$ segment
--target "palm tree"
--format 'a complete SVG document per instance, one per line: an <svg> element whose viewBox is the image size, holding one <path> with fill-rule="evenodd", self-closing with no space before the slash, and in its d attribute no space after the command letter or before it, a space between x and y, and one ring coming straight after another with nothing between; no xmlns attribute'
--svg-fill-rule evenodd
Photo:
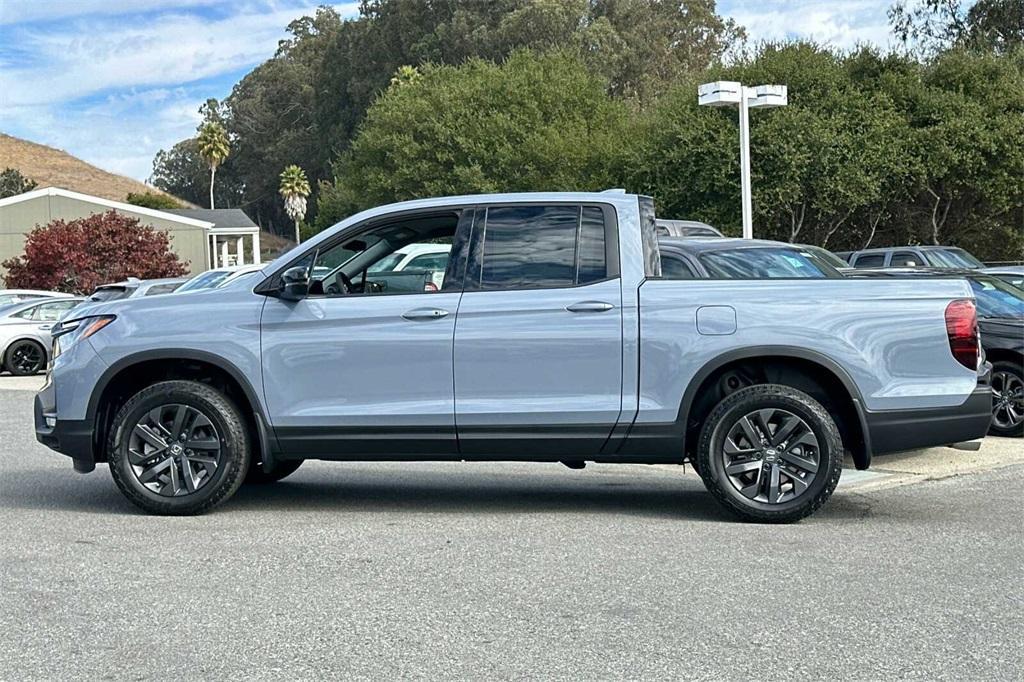
<svg viewBox="0 0 1024 682"><path fill-rule="evenodd" d="M214 209L214 184L216 169L228 156L230 152L228 137L224 127L219 121L209 121L200 128L197 140L198 151L210 167L211 174L210 187L210 208Z"/></svg>
<svg viewBox="0 0 1024 682"><path fill-rule="evenodd" d="M307 203L306 199L310 193L310 186L305 172L298 165L288 165L280 175L281 182L279 191L284 200L286 213L295 222L295 236L296 244L300 243L300 225L307 209Z"/></svg>

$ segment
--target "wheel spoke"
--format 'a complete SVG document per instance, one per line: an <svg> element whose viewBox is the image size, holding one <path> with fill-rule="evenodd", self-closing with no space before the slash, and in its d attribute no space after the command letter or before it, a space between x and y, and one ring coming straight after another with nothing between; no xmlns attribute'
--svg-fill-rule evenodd
<svg viewBox="0 0 1024 682"><path fill-rule="evenodd" d="M779 501L780 493L780 468L778 464L773 464L771 469L768 487L768 499L769 503L776 503Z"/></svg>
<svg viewBox="0 0 1024 682"><path fill-rule="evenodd" d="M185 405L178 405L177 404L173 424L170 430L170 437L175 440L179 439L183 432L186 417L189 411Z"/></svg>
<svg viewBox="0 0 1024 682"><path fill-rule="evenodd" d="M790 451L784 451L779 454L781 459L811 474L816 473L818 469L817 463L812 459L795 454Z"/></svg>
<svg viewBox="0 0 1024 682"><path fill-rule="evenodd" d="M168 468L173 466L173 460L168 456L150 467L145 469L142 473L138 474L138 480L144 484L152 481L167 470Z"/></svg>
<svg viewBox="0 0 1024 682"><path fill-rule="evenodd" d="M216 450L219 446L219 441L214 438L202 438L204 439L186 440L183 445L187 448L194 450Z"/></svg>
<svg viewBox="0 0 1024 682"><path fill-rule="evenodd" d="M763 473L763 469L759 467L757 471L757 476L755 481L747 485L740 488L740 493L746 497L752 499L756 498L760 493L762 485Z"/></svg>
<svg viewBox="0 0 1024 682"><path fill-rule="evenodd" d="M801 420L795 416L789 415L773 435L771 441L772 445L778 445L788 440L790 437L802 424Z"/></svg>
<svg viewBox="0 0 1024 682"><path fill-rule="evenodd" d="M755 448L759 447L761 443L761 439L755 428L755 427L749 415L744 417L740 420L739 425L748 441L750 445Z"/></svg>
<svg viewBox="0 0 1024 682"><path fill-rule="evenodd" d="M733 457L739 457L748 455L756 452L758 448L740 448L731 437L727 437L724 445L725 453Z"/></svg>
<svg viewBox="0 0 1024 682"><path fill-rule="evenodd" d="M139 423L135 427L133 432L144 441L156 449L151 455L155 454L166 449L168 444L159 434L155 432L153 428L148 425Z"/></svg>
<svg viewBox="0 0 1024 682"><path fill-rule="evenodd" d="M745 473L759 469L762 465L759 460L749 460L732 463L726 466L726 473L732 476L741 475Z"/></svg>

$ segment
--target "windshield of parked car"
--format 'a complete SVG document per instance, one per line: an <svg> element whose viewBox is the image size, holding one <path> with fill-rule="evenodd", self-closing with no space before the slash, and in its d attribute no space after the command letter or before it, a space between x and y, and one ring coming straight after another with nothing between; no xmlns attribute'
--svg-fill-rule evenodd
<svg viewBox="0 0 1024 682"><path fill-rule="evenodd" d="M814 260L797 249L781 247L756 247L714 251L701 254L700 260L713 277L735 279L810 278L838 278L843 276L829 265Z"/></svg>
<svg viewBox="0 0 1024 682"><path fill-rule="evenodd" d="M119 286L100 287L89 296L89 301L99 302L117 300L127 297L130 291L127 287Z"/></svg>
<svg viewBox="0 0 1024 682"><path fill-rule="evenodd" d="M967 252L962 249L956 248L947 248L943 249L931 249L924 252L927 259L932 266L946 268L979 268L984 267L983 263Z"/></svg>
<svg viewBox="0 0 1024 682"><path fill-rule="evenodd" d="M976 297L978 312L979 316L989 318L1019 318L1024 317L1024 291L995 277L971 277L969 281Z"/></svg>
<svg viewBox="0 0 1024 682"><path fill-rule="evenodd" d="M833 268L850 268L849 263L845 261L830 251L824 248L812 245L803 245L800 247L802 253L809 256L813 260L817 262L821 261Z"/></svg>
<svg viewBox="0 0 1024 682"><path fill-rule="evenodd" d="M179 293L212 288L216 286L230 275L232 271L226 270L210 270L194 277L176 290L175 293Z"/></svg>

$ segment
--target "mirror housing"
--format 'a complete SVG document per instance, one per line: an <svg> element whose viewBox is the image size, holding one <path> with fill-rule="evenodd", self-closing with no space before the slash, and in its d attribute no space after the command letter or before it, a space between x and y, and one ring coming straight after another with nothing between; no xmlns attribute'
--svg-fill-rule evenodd
<svg viewBox="0 0 1024 682"><path fill-rule="evenodd" d="M309 291L309 279L306 267L291 267L281 275L281 285L279 291L279 297L284 300L295 301L301 300L307 296Z"/></svg>

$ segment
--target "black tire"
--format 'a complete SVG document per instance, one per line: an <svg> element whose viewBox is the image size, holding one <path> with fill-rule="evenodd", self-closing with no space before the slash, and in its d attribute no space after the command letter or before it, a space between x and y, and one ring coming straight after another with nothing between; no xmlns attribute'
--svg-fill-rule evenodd
<svg viewBox="0 0 1024 682"><path fill-rule="evenodd" d="M47 353L44 347L39 343L30 339L22 339L12 343L7 349L4 360L4 367L14 376L29 376L37 374L46 367Z"/></svg>
<svg viewBox="0 0 1024 682"><path fill-rule="evenodd" d="M273 483L281 480L295 472L302 464L305 460L288 460L277 463L272 471L268 473L263 470L262 463L252 463L247 473L245 480L245 484L249 484L260 485Z"/></svg>
<svg viewBox="0 0 1024 682"><path fill-rule="evenodd" d="M765 384L746 387L724 398L710 413L703 424L698 447L698 470L709 492L725 507L740 518L747 521L774 523L795 522L813 513L828 500L839 481L842 466L843 446L837 426L823 406L806 393L784 385ZM759 501L743 494L726 471L726 437L745 417L763 410L778 410L780 414L794 416L803 422L801 429L813 438L817 460L815 472L802 472L808 476L801 479L802 491L792 498L783 500L780 493L778 502ZM768 476L772 466L786 467L790 465L773 449L749 456L749 464L757 464L752 471L742 474L757 480L746 489L760 489L763 474ZM791 493L798 488L794 483L786 483ZM790 482L788 470L780 469Z"/></svg>
<svg viewBox="0 0 1024 682"><path fill-rule="evenodd" d="M207 512L230 498L240 487L246 475L251 457L248 430L238 407L219 391L205 384L193 381L175 380L157 383L138 392L121 407L113 421L108 448L110 469L116 485L127 498L148 513L163 515L193 515ZM180 405L206 418L213 431L203 442L218 445L216 469L211 473L204 468L200 486L193 491L171 496L155 491L140 481L140 466L134 465L129 456L139 462L138 449L130 453L131 438L142 420L161 410L176 410ZM179 479L184 465L171 463ZM167 442L178 444L172 433ZM148 485L157 485L158 481L151 481Z"/></svg>
<svg viewBox="0 0 1024 682"><path fill-rule="evenodd" d="M1020 415L1024 407L1021 397L1024 386L1024 363L1002 360L993 363L992 377L993 381L993 419L988 432L991 435L1006 437L1019 437L1024 435L1024 420L1018 421L1015 415ZM1003 396L997 394L997 390L1005 393L1006 402L1000 406ZM1005 385L1008 378L1010 386Z"/></svg>

